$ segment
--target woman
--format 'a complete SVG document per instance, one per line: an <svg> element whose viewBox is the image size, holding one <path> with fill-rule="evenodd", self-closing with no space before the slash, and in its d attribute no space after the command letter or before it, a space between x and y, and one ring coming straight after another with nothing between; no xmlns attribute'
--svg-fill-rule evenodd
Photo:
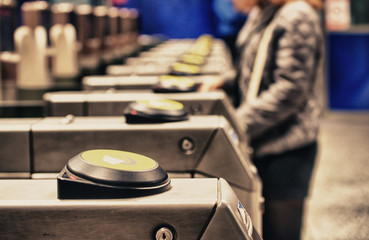
<svg viewBox="0 0 369 240"><path fill-rule="evenodd" d="M254 149L253 160L258 169L263 182L263 194L265 198L265 210L263 222L263 233L264 239L284 239L300 239L300 233L304 200L308 193L308 187L316 156L319 112L318 104L313 92L323 54L323 37L320 20L317 10L323 6L320 0L233 0L235 9L249 14L249 17L239 35L237 41L239 59L236 68L237 72L236 81L238 87L239 99L237 114L250 138L250 144ZM267 26L271 26L271 36L266 46L266 58L261 70L261 80L257 87L256 98L248 98L249 84L257 53L261 51L258 47L264 35ZM225 86L227 82L220 81L199 87L202 92Z"/></svg>

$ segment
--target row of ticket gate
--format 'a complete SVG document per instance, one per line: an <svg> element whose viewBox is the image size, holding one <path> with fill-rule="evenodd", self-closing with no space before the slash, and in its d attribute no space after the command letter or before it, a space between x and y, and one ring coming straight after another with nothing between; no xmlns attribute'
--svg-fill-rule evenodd
<svg viewBox="0 0 369 240"><path fill-rule="evenodd" d="M195 87L205 81L210 81L224 70L224 58L208 61L208 67L194 68L199 65L173 65L173 55L159 63L157 55L165 49L185 49L192 41L184 40L180 48L170 41L134 59L124 65L109 66L107 70L108 76L90 76L83 79L83 91L50 92L44 95L45 117L27 118L0 118L0 193L0 231L3 239L69 239L73 238L94 239L261 239L263 206L262 187L257 170L250 159L247 138L227 95L222 91L207 93L194 92ZM166 89L168 80L182 82Z"/></svg>

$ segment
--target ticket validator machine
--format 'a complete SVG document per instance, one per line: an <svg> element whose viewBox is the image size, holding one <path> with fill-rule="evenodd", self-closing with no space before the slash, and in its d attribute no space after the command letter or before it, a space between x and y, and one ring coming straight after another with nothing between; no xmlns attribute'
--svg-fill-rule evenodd
<svg viewBox="0 0 369 240"><path fill-rule="evenodd" d="M124 65L109 65L106 72L109 75L123 76L136 75L142 76L147 75L161 75L165 74L184 75L217 75L223 73L226 69L230 67L231 61L230 55L226 46L223 40L215 39L209 35L203 35L196 39L176 40L170 40L146 52L142 52L138 57L127 59Z"/></svg>
<svg viewBox="0 0 369 240"><path fill-rule="evenodd" d="M124 76L100 75L87 76L82 79L82 88L85 90L107 90L111 89L122 90L150 90L154 88L154 86L158 84L162 76L174 76L164 73L157 75L152 75L140 76L136 75ZM198 75L200 76L195 76L185 77L194 81L196 85L200 85L201 83L210 82L214 81L214 77L209 75ZM184 77L182 76L175 76L178 77Z"/></svg>
<svg viewBox="0 0 369 240"><path fill-rule="evenodd" d="M137 87L146 88L151 86L157 82L157 78L162 75L184 76L188 76L200 83L215 77L220 77L226 72L232 69L230 56L224 43L209 36L204 35L195 40L168 41L154 48L147 52L142 52L138 57L134 58L128 59L124 65L111 65L107 67L106 72L109 76L91 76L83 79L83 89L104 89L108 88L125 89L129 88L137 89Z"/></svg>
<svg viewBox="0 0 369 240"><path fill-rule="evenodd" d="M133 109L125 117L50 117L42 119L28 119L29 124L25 118L20 122L14 122L10 119L0 119L0 134L5 143L0 146L0 155L4 158L0 160L1 173L11 175L28 175L37 178L48 173L57 173L66 163L65 161L78 153L89 149L104 148L130 151L139 153L158 160L160 164L171 176L191 178L212 177L221 177L227 180L234 190L242 203L248 210L256 228L260 233L262 209L261 183L255 166L247 159L238 146L239 142L237 135L226 119L222 116L190 116L187 120L162 123L151 123L131 124L126 121L137 118L140 108ZM160 103L151 103L150 106L161 108ZM25 148L24 151L19 151L20 147ZM179 102L175 102L175 108Z"/></svg>
<svg viewBox="0 0 369 240"><path fill-rule="evenodd" d="M170 179L167 174L156 161L146 156L130 152L107 149L94 149L82 152L70 159L63 168L56 179L38 180L0 180L0 231L3 239L72 239L77 237L84 239L122 239L167 240L193 239L212 240L230 239L261 240L260 236L254 228L246 210L236 196L232 189L225 180L220 178L183 179Z"/></svg>
<svg viewBox="0 0 369 240"><path fill-rule="evenodd" d="M105 91L91 91L69 92L54 92L46 93L43 97L46 107L46 112L47 116L65 116L69 114L76 116L121 116L125 108L132 102L137 100L166 99L177 101L183 104L185 110L192 115L223 115L229 122L236 132L239 138L244 138L245 133L244 129L237 119L234 109L227 95L222 91L217 91L204 93L198 92L174 93L154 93L142 90L109 90Z"/></svg>

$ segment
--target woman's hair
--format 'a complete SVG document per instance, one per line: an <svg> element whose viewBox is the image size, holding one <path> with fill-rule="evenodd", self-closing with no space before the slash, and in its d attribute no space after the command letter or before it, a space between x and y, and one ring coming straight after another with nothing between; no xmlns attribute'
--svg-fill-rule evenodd
<svg viewBox="0 0 369 240"><path fill-rule="evenodd" d="M322 0L303 0L305 1L311 5L313 7L317 9L321 9L323 8L323 4ZM277 3L279 4L283 4L288 2L297 1L295 0L268 0L271 2ZM259 2L265 2L265 0L259 0Z"/></svg>
<svg viewBox="0 0 369 240"><path fill-rule="evenodd" d="M323 4L322 0L304 0L307 2L312 6L317 9L321 9L323 8Z"/></svg>

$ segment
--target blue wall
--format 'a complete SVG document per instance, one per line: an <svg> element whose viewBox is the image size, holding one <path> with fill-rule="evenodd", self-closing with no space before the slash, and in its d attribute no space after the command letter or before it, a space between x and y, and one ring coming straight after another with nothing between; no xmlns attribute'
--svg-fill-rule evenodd
<svg viewBox="0 0 369 240"><path fill-rule="evenodd" d="M140 32L144 34L156 34L158 33L166 35L170 38L195 38L205 33L211 34L217 37L225 36L227 34L233 34L237 32L245 20L245 16L235 13L232 6L232 0L123 0L117 1L117 7L125 7L137 9L140 13ZM76 4L89 3L94 5L100 2L106 2L106 0L47 0L52 3L67 2L72 2ZM21 24L20 7L23 3L31 0L19 0L17 8L18 24Z"/></svg>
<svg viewBox="0 0 369 240"><path fill-rule="evenodd" d="M204 33L215 34L215 29L216 21L212 7L212 0L129 0L125 6L138 9L141 17L141 33L148 34L152 34L161 33L166 35L171 38L194 38Z"/></svg>
<svg viewBox="0 0 369 240"><path fill-rule="evenodd" d="M327 37L327 44L328 50L327 54L328 68L328 83L329 105L330 109L353 110L369 110L369 33L338 32L336 33L329 33Z"/></svg>

